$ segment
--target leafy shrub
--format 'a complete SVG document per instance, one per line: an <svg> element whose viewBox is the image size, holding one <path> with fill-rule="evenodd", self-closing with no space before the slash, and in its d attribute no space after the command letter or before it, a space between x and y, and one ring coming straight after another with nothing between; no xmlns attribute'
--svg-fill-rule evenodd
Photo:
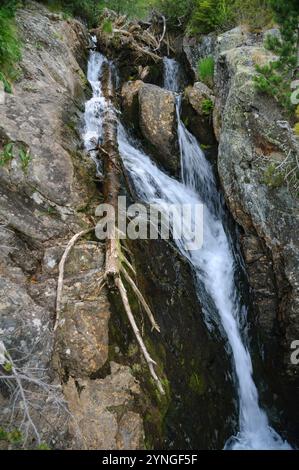
<svg viewBox="0 0 299 470"><path fill-rule="evenodd" d="M295 136L299 136L299 122L297 122L294 127L294 133L297 135Z"/></svg>
<svg viewBox="0 0 299 470"><path fill-rule="evenodd" d="M214 61L213 57L208 57L201 59L198 64L198 73L200 80L207 84L208 86L212 86L213 82L214 70Z"/></svg>

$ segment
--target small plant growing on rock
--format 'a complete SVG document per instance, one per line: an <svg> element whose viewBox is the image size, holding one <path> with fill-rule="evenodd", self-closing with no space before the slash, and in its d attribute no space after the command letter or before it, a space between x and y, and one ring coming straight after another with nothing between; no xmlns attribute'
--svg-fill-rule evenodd
<svg viewBox="0 0 299 470"><path fill-rule="evenodd" d="M202 113L207 116L210 116L213 110L214 106L214 104L212 100L210 99L204 99L201 105Z"/></svg>
<svg viewBox="0 0 299 470"><path fill-rule="evenodd" d="M285 185L295 197L299 197L299 163L297 154L294 151L292 154L290 151L283 161L279 163L273 161L265 168L263 177L261 182L265 184L271 188L278 188Z"/></svg>
<svg viewBox="0 0 299 470"><path fill-rule="evenodd" d="M31 154L30 154L29 150L20 149L19 153L19 157L20 159L23 172L26 173L28 172L28 167L30 162L32 158Z"/></svg>
<svg viewBox="0 0 299 470"><path fill-rule="evenodd" d="M277 188L282 186L284 182L284 179L283 174L278 171L275 164L271 163L266 169L263 176L262 182L268 186L272 188Z"/></svg>
<svg viewBox="0 0 299 470"><path fill-rule="evenodd" d="M260 74L254 77L254 82L257 89L261 92L273 97L285 110L291 113L294 108L290 100L291 95L290 78L288 81L282 72L278 63L279 62L272 62L268 65L262 66L257 65L256 70Z"/></svg>
<svg viewBox="0 0 299 470"><path fill-rule="evenodd" d="M37 450L51 450L51 448L47 445L49 444L43 443L42 443L37 446Z"/></svg>
<svg viewBox="0 0 299 470"><path fill-rule="evenodd" d="M0 440L5 441L11 444L19 444L22 442L23 438L22 432L18 429L16 429L16 428L10 431L6 431L4 428L0 427Z"/></svg>
<svg viewBox="0 0 299 470"><path fill-rule="evenodd" d="M213 85L214 67L214 61L213 57L207 57L205 58L200 60L198 64L198 73L200 80L206 84L206 85L211 87Z"/></svg>
<svg viewBox="0 0 299 470"><path fill-rule="evenodd" d="M13 158L13 148L14 144L13 143L9 143L5 145L3 150L0 154L0 167L4 166L5 165L10 162Z"/></svg>
<svg viewBox="0 0 299 470"><path fill-rule="evenodd" d="M0 80L4 85L4 91L7 93L11 94L12 92L12 88L11 84L7 79L5 75L1 72L0 73Z"/></svg>

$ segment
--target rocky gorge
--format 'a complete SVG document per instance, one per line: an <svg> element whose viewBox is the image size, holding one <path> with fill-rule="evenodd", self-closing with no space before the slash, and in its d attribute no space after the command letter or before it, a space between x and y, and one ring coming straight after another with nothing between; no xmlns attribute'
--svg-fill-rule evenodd
<svg viewBox="0 0 299 470"><path fill-rule="evenodd" d="M105 246L91 232L96 223L95 209L104 197L105 173L101 174L83 144L85 103L93 97L88 80L88 57L95 46L86 27L78 20L65 18L32 1L25 8L18 10L17 24L24 40L20 73L14 85L13 94L5 93L5 103L0 106L0 150L13 143L9 161L0 168L0 339L24 387L13 392L7 381L0 381L0 424L2 429L22 427L22 444L0 441L1 448L20 446L35 448L44 444L51 448L74 449L221 449L230 437L238 432L238 403L235 372L231 360L230 345L222 328L208 328L205 316L207 298L204 289L198 292L193 266L173 245L161 240L140 240L130 243L130 260L136 273L136 283L154 313L161 332L152 331L141 305L130 292L130 300L147 348L156 363L165 394L159 392L149 373L116 291L101 285L105 264ZM236 252L236 278L247 313L248 347L253 358L254 374L262 406L275 430L294 447L298 444L298 367L290 362L291 342L299 338L298 295L298 201L286 185L272 187L263 180L269 162L283 162L290 153L298 154L298 142L275 101L258 93L253 84L256 63L266 63L271 54L263 47L264 33L250 33L240 27L220 35L207 35L198 42L185 37L173 42L171 56L180 64L181 114L185 126L198 140L215 170L217 188L225 200L226 230L231 232ZM121 120L160 169L180 182L182 166L176 95L163 87L163 58L167 53L136 57L133 49L101 31L101 27L91 33L97 37L97 48L116 66L114 106L123 113ZM57 314L57 285L61 260L70 240L76 234L87 230L72 249L66 262L59 329L54 328ZM199 81L195 65L199 59L211 55L215 60L214 83L210 86ZM134 201L139 195L124 181L128 175L125 168L121 189ZM208 114L202 106L207 100L214 104Z"/></svg>

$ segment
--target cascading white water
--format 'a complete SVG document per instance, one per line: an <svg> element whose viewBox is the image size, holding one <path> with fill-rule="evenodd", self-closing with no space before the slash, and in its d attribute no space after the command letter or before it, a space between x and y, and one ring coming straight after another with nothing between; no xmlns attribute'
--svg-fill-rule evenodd
<svg viewBox="0 0 299 470"><path fill-rule="evenodd" d="M106 106L106 102L102 93L101 82L101 73L104 63L107 63L107 59L101 54L95 51L91 51L88 64L87 77L92 89L92 98L86 102L84 118L85 126L83 136L84 145L86 150L89 154L96 164L98 173L101 173L96 149L102 136L102 116Z"/></svg>
<svg viewBox="0 0 299 470"><path fill-rule="evenodd" d="M235 265L231 244L225 232L222 219L223 213L211 168L196 140L188 131L180 120L178 111L178 133L181 153L182 175L182 182L177 181L161 171L127 133L123 126L119 123L118 139L121 156L134 184L137 195L145 202L158 205L162 210L170 204L184 205L189 204L193 206L202 202L204 206L204 239L202 249L188 251L188 234L175 241L179 250L191 262L197 277L199 285L203 285L214 306L214 310L205 306L204 310L210 315L217 313L230 345L238 383L239 407L239 434L229 439L225 447L227 449L292 449L269 425L267 417L263 410L259 407L257 390L252 377L252 364L250 354L242 340L240 329L240 317L242 310L234 279ZM93 137L101 138L101 123L96 122L102 117L105 106L99 81L101 65L106 58L96 53L91 53L89 68L89 78L95 94L94 99L99 101L99 105L90 106L86 112L86 129L84 138L87 146ZM172 91L178 90L179 84L170 81L171 67L168 61L165 70L165 82ZM92 117L92 107L95 111Z"/></svg>
<svg viewBox="0 0 299 470"><path fill-rule="evenodd" d="M180 64L172 58L164 57L163 59L164 81L164 88L170 91L177 92L179 92L180 84Z"/></svg>

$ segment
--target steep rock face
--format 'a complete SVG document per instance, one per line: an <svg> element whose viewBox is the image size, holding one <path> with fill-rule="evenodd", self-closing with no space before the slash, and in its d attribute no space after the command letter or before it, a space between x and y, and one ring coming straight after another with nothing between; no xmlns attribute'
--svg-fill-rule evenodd
<svg viewBox="0 0 299 470"><path fill-rule="evenodd" d="M59 262L69 240L74 234L94 224L92 217L99 197L94 181L95 168L89 157L82 151L79 129L84 109L86 85L85 69L87 60L89 40L86 28L76 20L64 21L60 15L53 14L40 4L26 1L26 8L17 11L17 25L23 40L22 60L19 66L20 72L11 95L5 94L5 103L0 105L0 152L7 152L9 156L0 169L0 338L16 363L20 374L25 374L24 385L28 391L29 410L41 441L54 448L140 448L143 444L143 428L141 416L135 410L135 399L141 391L129 368L109 360L109 346L108 341L110 309L106 291L98 292L104 259L103 246L93 240L79 241L66 262L61 314L61 325L54 335L55 307ZM24 413L14 414L9 391L1 382L0 394L0 426L8 430L11 418L15 429L19 427ZM29 439L23 445L35 448L40 441L29 425ZM1 440L1 447L7 445Z"/></svg>
<svg viewBox="0 0 299 470"><path fill-rule="evenodd" d="M287 156L298 157L298 143L276 103L268 97L257 92L254 86L255 64L264 64L273 57L262 46L262 37L253 39L250 35L241 35L236 30L219 37L216 49L215 89L217 97L214 120L219 142L219 156L218 165L220 177L228 204L235 219L245 231L241 241L253 297L253 301L263 352L264 373L278 396L286 413L289 430L297 432L298 410L295 397L299 382L299 368L290 362L291 342L299 338L299 320L298 309L299 303L298 248L298 200L291 193L284 184L274 188L265 183L265 173L271 163L279 164L285 160Z"/></svg>
<svg viewBox="0 0 299 470"><path fill-rule="evenodd" d="M176 130L177 126L175 99L173 93L162 89L154 85L146 84L139 89L139 109L140 129L145 139L152 145L155 156L160 164L169 172L174 176L178 176L180 172L180 161Z"/></svg>

